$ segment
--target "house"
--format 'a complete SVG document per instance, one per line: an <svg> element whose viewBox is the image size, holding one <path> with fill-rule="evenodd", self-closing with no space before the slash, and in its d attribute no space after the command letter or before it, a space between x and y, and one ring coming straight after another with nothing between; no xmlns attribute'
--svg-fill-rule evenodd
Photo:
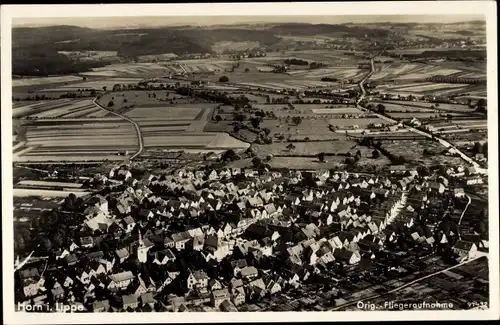
<svg viewBox="0 0 500 325"><path fill-rule="evenodd" d="M51 290L51 293L54 300L58 300L63 298L65 294L65 292L61 285L60 286L59 282L56 282Z"/></svg>
<svg viewBox="0 0 500 325"><path fill-rule="evenodd" d="M458 240L452 248L455 253L458 254L460 259L468 259L473 258L476 254L478 250L477 246L475 243L468 241L462 240Z"/></svg>
<svg viewBox="0 0 500 325"><path fill-rule="evenodd" d="M247 261L244 259L241 259L237 260L233 260L231 261L231 265L233 269L233 272L234 276L238 276L243 268L247 267Z"/></svg>
<svg viewBox="0 0 500 325"><path fill-rule="evenodd" d="M440 193L440 194L444 193L445 189L446 189L444 185L440 183L436 182L429 182L429 189L430 191L434 191Z"/></svg>
<svg viewBox="0 0 500 325"><path fill-rule="evenodd" d="M234 289L232 295L231 300L236 307L245 303L246 299L245 293L243 287L239 287L239 288Z"/></svg>
<svg viewBox="0 0 500 325"><path fill-rule="evenodd" d="M389 168L390 172L392 173L399 174L403 174L407 171L407 167L404 165L391 165Z"/></svg>
<svg viewBox="0 0 500 325"><path fill-rule="evenodd" d="M185 249L187 242L192 238L189 233L190 232L184 231L186 232L177 233L172 235L172 239L174 243L174 247L178 250L182 250Z"/></svg>
<svg viewBox="0 0 500 325"><path fill-rule="evenodd" d="M126 259L127 260L130 255L130 253L127 247L125 247L116 251L116 255L118 258L119 263L123 263Z"/></svg>
<svg viewBox="0 0 500 325"><path fill-rule="evenodd" d="M216 279L211 279L208 283L208 289L212 291L217 290L223 289L222 284Z"/></svg>
<svg viewBox="0 0 500 325"><path fill-rule="evenodd" d="M225 300L229 300L231 298L227 289L221 289L219 290L214 290L211 295L211 303L213 307L218 308Z"/></svg>
<svg viewBox="0 0 500 325"><path fill-rule="evenodd" d="M251 266L247 266L241 269L241 276L246 279L252 279L258 277L258 271L255 267Z"/></svg>
<svg viewBox="0 0 500 325"><path fill-rule="evenodd" d="M219 307L221 311L230 312L238 312L237 308L235 306L232 302L228 300L224 300L220 305L220 307Z"/></svg>
<svg viewBox="0 0 500 325"><path fill-rule="evenodd" d="M461 197L465 196L465 193L464 188L460 187L458 187L454 189L454 193L455 197Z"/></svg>
<svg viewBox="0 0 500 325"><path fill-rule="evenodd" d="M110 307L109 300L102 300L100 301L94 301L93 304L93 312L108 312Z"/></svg>
<svg viewBox="0 0 500 325"><path fill-rule="evenodd" d="M149 305L152 309L154 306L156 301L155 300L153 297L153 293L149 292L145 293L140 296L141 305L144 306Z"/></svg>
<svg viewBox="0 0 500 325"><path fill-rule="evenodd" d="M176 258L175 254L168 248L155 252L155 257L153 261L153 263L160 265L164 265L168 263L169 262L173 262L177 259Z"/></svg>
<svg viewBox="0 0 500 325"><path fill-rule="evenodd" d="M342 261L348 264L357 264L360 260L360 256L358 252L355 252L344 249L336 249L334 252L334 256L336 260Z"/></svg>
<svg viewBox="0 0 500 325"><path fill-rule="evenodd" d="M136 224L134 220L131 216L126 216L128 217L123 218L122 222L122 226L125 231L125 232L129 233L132 231Z"/></svg>
<svg viewBox="0 0 500 325"><path fill-rule="evenodd" d="M135 310L138 306L138 300L136 295L132 294L130 295L128 295L122 296L123 309L128 310L126 309L130 309Z"/></svg>
<svg viewBox="0 0 500 325"><path fill-rule="evenodd" d="M108 289L113 289L117 290L125 288L129 286L129 285L135 277L130 271L125 271L119 273L113 274L109 276L110 282L108 285Z"/></svg>
<svg viewBox="0 0 500 325"><path fill-rule="evenodd" d="M479 176L475 177L471 177L467 179L466 184L468 185L472 185L483 184L483 179Z"/></svg>
<svg viewBox="0 0 500 325"><path fill-rule="evenodd" d="M202 270L198 270L194 271L190 271L190 273L187 279L187 286L190 291L194 288L198 288L205 289L208 287L208 283L209 279L206 273Z"/></svg>

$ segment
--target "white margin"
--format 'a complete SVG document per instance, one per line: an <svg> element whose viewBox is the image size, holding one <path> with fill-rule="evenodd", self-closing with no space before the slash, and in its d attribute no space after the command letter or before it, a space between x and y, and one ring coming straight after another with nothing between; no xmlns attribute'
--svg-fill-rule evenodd
<svg viewBox="0 0 500 325"><path fill-rule="evenodd" d="M388 2L300 3L252 3L174 4L60 5L1 5L1 41L2 137L2 221L3 263L3 306L5 324L18 324L111 323L136 323L140 322L157 323L175 322L196 323L202 322L319 321L432 320L478 320L499 318L499 246L498 235L499 231L498 196L498 116L497 53L496 46L497 36L496 3L492 1L432 1ZM211 16L280 16L371 15L485 15L487 23L487 86L489 114L488 118L489 166L489 212L490 250L489 259L490 309L483 311L474 310L464 311L417 311L395 312L382 311L376 312L365 311L357 312L297 312L241 313L148 313L70 314L14 313L13 267L12 166L12 133L11 112L12 108L11 69L11 23L13 17L67 17L156 16L207 16L207 12Z"/></svg>

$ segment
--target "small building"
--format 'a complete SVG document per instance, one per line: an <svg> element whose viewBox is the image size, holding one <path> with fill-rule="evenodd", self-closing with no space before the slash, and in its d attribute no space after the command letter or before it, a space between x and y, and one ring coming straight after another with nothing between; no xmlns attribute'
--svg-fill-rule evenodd
<svg viewBox="0 0 500 325"><path fill-rule="evenodd" d="M229 300L231 298L227 289L221 289L219 290L214 290L211 295L211 303L213 307L218 308L225 300Z"/></svg>
<svg viewBox="0 0 500 325"><path fill-rule="evenodd" d="M469 259L475 257L476 252L477 253L478 249L476 244L472 242L463 240L458 240L452 248L455 253L458 254L460 259Z"/></svg>

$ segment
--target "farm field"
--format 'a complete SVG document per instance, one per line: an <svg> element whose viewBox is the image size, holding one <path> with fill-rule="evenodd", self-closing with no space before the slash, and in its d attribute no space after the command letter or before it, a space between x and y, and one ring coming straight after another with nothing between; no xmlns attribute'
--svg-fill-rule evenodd
<svg viewBox="0 0 500 325"><path fill-rule="evenodd" d="M200 105L200 100L191 98L177 94L171 91L166 90L138 91L130 90L132 91L116 92L105 94L98 100L101 105L108 108L109 103L113 101L113 106L110 108L116 111L127 111L133 108L148 107L167 107L179 105L188 104L192 107L209 107L213 106L209 104L206 106Z"/></svg>
<svg viewBox="0 0 500 325"><path fill-rule="evenodd" d="M48 84L59 83L70 82L75 81L82 80L82 77L70 75L66 76L59 76L45 77L23 78L16 78L12 79L12 87L32 86Z"/></svg>
<svg viewBox="0 0 500 325"><path fill-rule="evenodd" d="M14 154L13 160L17 162L38 161L58 161L115 160L123 160L124 156L118 156L118 152L130 151L135 152L138 147L137 135L133 126L128 122L119 120L96 121L62 120L57 121L51 120L40 120L26 124L26 142Z"/></svg>
<svg viewBox="0 0 500 325"><path fill-rule="evenodd" d="M329 156L325 158L326 162L320 162L317 158L301 157L275 157L269 162L272 168L283 168L305 170L330 169L334 169L342 167L344 165L345 157L339 156Z"/></svg>
<svg viewBox="0 0 500 325"><path fill-rule="evenodd" d="M13 118L24 118L28 117L33 118L66 118L75 117L73 118L82 117L104 117L107 113L94 104L92 99L61 99L59 100L50 100L32 103L33 102L19 102L14 105L12 114Z"/></svg>
<svg viewBox="0 0 500 325"><path fill-rule="evenodd" d="M152 117L176 119L180 119L193 120L202 112L203 112L203 108L195 107L189 107L169 106L162 106L154 107L136 107L126 113L127 116L134 119L140 117Z"/></svg>
<svg viewBox="0 0 500 325"><path fill-rule="evenodd" d="M446 118L446 115L457 116L461 116L464 114L456 113L444 113L424 112L388 112L387 115L395 119L412 120L410 119L416 118L421 120L430 119L436 119L440 118L440 114L442 115L441 118Z"/></svg>
<svg viewBox="0 0 500 325"><path fill-rule="evenodd" d="M75 194L76 197L82 197L91 194L91 192L82 192L76 191L73 193L72 191L64 190L58 191L60 190L51 190L29 189L25 189L13 188L13 196L16 197L58 197L62 198L66 197L71 193Z"/></svg>
<svg viewBox="0 0 500 325"><path fill-rule="evenodd" d="M329 82L322 82L320 78L326 77L335 78L340 80L351 79L359 79L363 77L367 72L368 70L360 69L355 65L350 66L340 67L329 67L317 69L297 70L287 73L297 78L311 79L315 79L320 81L322 85L333 84Z"/></svg>
<svg viewBox="0 0 500 325"><path fill-rule="evenodd" d="M59 182L40 181L32 180L23 180L19 182L18 181L17 185L34 186L38 186L57 187L76 188L80 188L84 185L79 183Z"/></svg>
<svg viewBox="0 0 500 325"><path fill-rule="evenodd" d="M222 53L226 50L230 50L243 51L249 50L260 47L260 42L244 41L239 42L229 41L222 41L220 42L216 42L216 43L212 45L212 50L218 53Z"/></svg>
<svg viewBox="0 0 500 325"><path fill-rule="evenodd" d="M486 74L482 71L471 68L464 67L457 68L447 67L440 64L408 63L409 62L396 62L392 63L376 64L375 73L368 79L371 80L398 79L404 80L419 79L423 79L435 76L444 76L460 78L475 78L482 79L486 78Z"/></svg>
<svg viewBox="0 0 500 325"><path fill-rule="evenodd" d="M155 63L127 63L125 64L113 64L105 66L106 67L93 68L91 72L87 72L81 73L82 75L93 76L112 77L117 76L124 77L128 77L147 76L154 75L158 76L169 72L163 65Z"/></svg>
<svg viewBox="0 0 500 325"><path fill-rule="evenodd" d="M212 149L219 150L223 150L232 148L235 149L247 149L250 145L247 143L236 139L225 133L185 133L181 134L178 134L144 137L144 144L146 148L177 149L175 150L192 149L199 149L204 151Z"/></svg>
<svg viewBox="0 0 500 325"><path fill-rule="evenodd" d="M475 110L475 108L471 108L466 105L454 104L445 104L441 103L437 105L435 103L423 102L405 102L391 101L387 101L379 102L387 106L387 104L396 105L400 105L405 107L405 109L417 108L421 108L425 109L434 110L446 111L464 113L473 113Z"/></svg>
<svg viewBox="0 0 500 325"><path fill-rule="evenodd" d="M79 89L90 89L101 90L105 87L110 90L112 89L115 84L136 84L143 79L139 78L106 78L104 79L94 80L90 80L58 86L57 88L51 88L41 90L43 91L75 91Z"/></svg>
<svg viewBox="0 0 500 325"><path fill-rule="evenodd" d="M380 124L384 125L388 122L384 120L379 118L351 118L349 119L329 119L328 122L329 124L341 129L347 127L351 127L356 125L360 128L364 128L370 124Z"/></svg>
<svg viewBox="0 0 500 325"><path fill-rule="evenodd" d="M438 143L426 140L410 141L399 140L397 141L387 141L382 143L382 147L388 150L392 154L398 156L403 156L412 165L423 165L427 166L440 165L452 165L456 166L464 163L460 157L446 156L441 154L443 147ZM434 153L434 155L428 156L424 156L423 152L424 148ZM411 147L411 151L407 149Z"/></svg>
<svg viewBox="0 0 500 325"><path fill-rule="evenodd" d="M270 145L251 145L260 155L287 156L312 156L322 152L329 154L346 154L352 148L357 145L355 141L328 141L314 142L309 141L309 142L294 142L295 149L290 150L286 148L290 143L274 143Z"/></svg>

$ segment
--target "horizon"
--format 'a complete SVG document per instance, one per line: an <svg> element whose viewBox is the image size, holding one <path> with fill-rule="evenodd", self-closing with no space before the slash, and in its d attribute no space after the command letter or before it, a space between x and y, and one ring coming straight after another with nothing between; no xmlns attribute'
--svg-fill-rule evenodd
<svg viewBox="0 0 500 325"><path fill-rule="evenodd" d="M194 26L200 27L219 26L273 24L291 23L320 24L358 24L393 23L448 24L475 21L485 21L485 17L476 15L340 15L336 16L217 16L163 16L115 17L57 17L31 18L14 18L12 21L12 28L24 27L29 28L59 26L72 26L96 29L111 29L120 28Z"/></svg>

